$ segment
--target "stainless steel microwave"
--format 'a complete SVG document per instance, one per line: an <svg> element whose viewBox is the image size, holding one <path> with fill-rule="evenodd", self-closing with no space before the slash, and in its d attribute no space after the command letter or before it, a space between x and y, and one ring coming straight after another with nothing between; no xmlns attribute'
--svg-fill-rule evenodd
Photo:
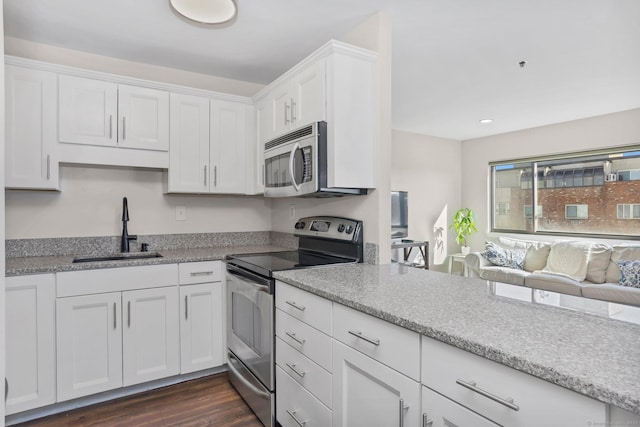
<svg viewBox="0 0 640 427"><path fill-rule="evenodd" d="M265 143L264 160L265 185L264 192L265 197L328 197L367 194L367 189L327 187L327 124L323 120L302 127Z"/></svg>

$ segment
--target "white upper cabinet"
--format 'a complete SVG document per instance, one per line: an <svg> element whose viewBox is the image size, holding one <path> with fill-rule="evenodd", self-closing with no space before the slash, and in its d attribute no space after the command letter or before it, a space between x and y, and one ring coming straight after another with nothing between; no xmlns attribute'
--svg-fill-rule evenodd
<svg viewBox="0 0 640 427"><path fill-rule="evenodd" d="M209 99L201 97L172 93L170 99L170 142L168 180L168 192L209 192L208 172L210 151L209 132Z"/></svg>
<svg viewBox="0 0 640 427"><path fill-rule="evenodd" d="M59 141L65 143L144 149L148 150L167 151L169 143L169 93L165 91L113 83L100 80L64 75L59 75Z"/></svg>
<svg viewBox="0 0 640 427"><path fill-rule="evenodd" d="M212 170L209 181L211 193L223 193L244 194L246 190L246 168L253 165L247 163L247 134L246 130L247 120L247 106L242 104L224 101L212 100L210 111L210 165Z"/></svg>
<svg viewBox="0 0 640 427"><path fill-rule="evenodd" d="M7 65L5 71L5 106L6 110L5 145L5 187L10 188L45 189L52 190L58 189L58 162L56 132L57 122L57 82L56 73Z"/></svg>

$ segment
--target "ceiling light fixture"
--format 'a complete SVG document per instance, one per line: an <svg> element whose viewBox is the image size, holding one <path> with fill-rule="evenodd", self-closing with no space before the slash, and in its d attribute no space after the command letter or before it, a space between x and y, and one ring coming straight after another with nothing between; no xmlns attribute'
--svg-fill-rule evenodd
<svg viewBox="0 0 640 427"><path fill-rule="evenodd" d="M489 124L493 122L493 119L482 119L478 121L482 124Z"/></svg>
<svg viewBox="0 0 640 427"><path fill-rule="evenodd" d="M234 18L237 13L237 6L235 0L170 0L170 4L178 13L191 20L202 23L209 24L219 24L227 22Z"/></svg>

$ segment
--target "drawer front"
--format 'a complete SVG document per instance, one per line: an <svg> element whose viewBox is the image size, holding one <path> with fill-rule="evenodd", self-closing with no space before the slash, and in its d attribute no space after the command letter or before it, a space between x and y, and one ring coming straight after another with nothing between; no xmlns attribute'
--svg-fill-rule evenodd
<svg viewBox="0 0 640 427"><path fill-rule="evenodd" d="M222 277L222 265L221 261L205 261L201 262L183 263L179 264L179 284L183 285L186 284L195 284L221 281Z"/></svg>
<svg viewBox="0 0 640 427"><path fill-rule="evenodd" d="M276 338L276 363L282 369L292 378L317 398L328 407L331 408L331 374L320 366L294 349L279 338Z"/></svg>
<svg viewBox="0 0 640 427"><path fill-rule="evenodd" d="M404 374L417 381L420 379L420 335L414 332L339 304L334 304L334 338L355 349Z"/></svg>
<svg viewBox="0 0 640 427"><path fill-rule="evenodd" d="M422 360L422 384L499 424L513 426L535 426L548 425L579 426L604 424L606 420L605 411L605 404L548 382L427 337L423 337Z"/></svg>
<svg viewBox="0 0 640 427"><path fill-rule="evenodd" d="M302 424L305 427L331 427L331 411L295 381L279 367L276 367L276 379L278 386L278 390L276 394L276 418L282 427L300 427Z"/></svg>
<svg viewBox="0 0 640 427"><path fill-rule="evenodd" d="M426 387L422 387L422 422L424 427L443 427L462 426L485 427L497 427L498 425L490 421L454 402L434 392Z"/></svg>
<svg viewBox="0 0 640 427"><path fill-rule="evenodd" d="M332 335L332 302L323 298L281 282L277 282L276 295L276 307L294 317L323 332L328 335Z"/></svg>
<svg viewBox="0 0 640 427"><path fill-rule="evenodd" d="M331 353L332 345L331 338L323 333L278 309L276 309L276 335L292 347L328 371L332 373L332 358Z"/></svg>

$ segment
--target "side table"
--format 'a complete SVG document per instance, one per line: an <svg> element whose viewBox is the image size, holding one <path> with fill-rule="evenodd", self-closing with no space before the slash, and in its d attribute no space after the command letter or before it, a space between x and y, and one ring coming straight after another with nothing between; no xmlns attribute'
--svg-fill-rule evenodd
<svg viewBox="0 0 640 427"><path fill-rule="evenodd" d="M466 264L465 259L466 255L461 253L456 253L454 254L450 254L449 257L448 271L450 275L452 272L452 268L453 262L459 262L463 264L463 275L468 278L468 268Z"/></svg>

